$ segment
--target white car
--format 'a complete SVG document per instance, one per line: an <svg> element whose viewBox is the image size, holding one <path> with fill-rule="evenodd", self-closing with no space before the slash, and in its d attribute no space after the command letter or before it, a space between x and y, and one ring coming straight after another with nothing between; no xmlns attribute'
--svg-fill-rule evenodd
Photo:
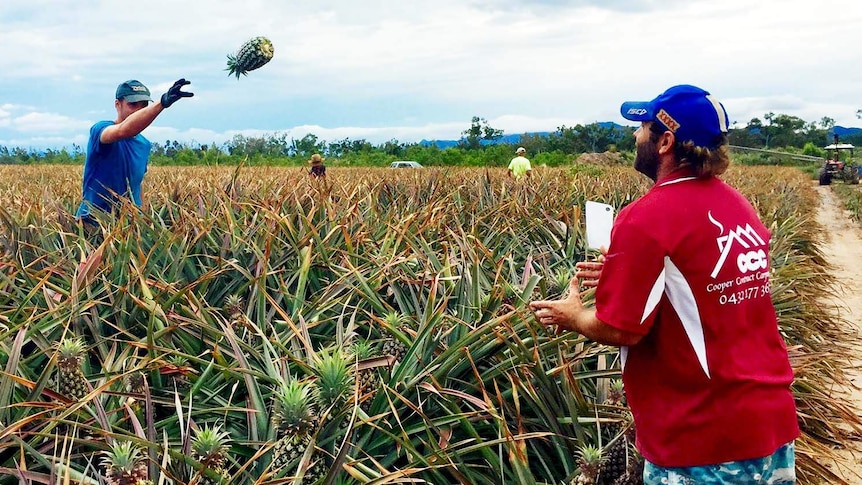
<svg viewBox="0 0 862 485"><path fill-rule="evenodd" d="M390 168L423 168L422 165L415 161L395 161L390 164Z"/></svg>

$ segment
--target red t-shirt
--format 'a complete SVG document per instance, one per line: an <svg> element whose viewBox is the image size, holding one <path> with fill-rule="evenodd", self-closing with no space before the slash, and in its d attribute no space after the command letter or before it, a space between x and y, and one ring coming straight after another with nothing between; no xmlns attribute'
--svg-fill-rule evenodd
<svg viewBox="0 0 862 485"><path fill-rule="evenodd" d="M597 318L614 327L645 336L637 345L621 349L624 385L637 430L637 447L648 461L663 467L697 466L764 457L799 436L795 405L790 388L793 375L784 341L779 333L769 285L769 233L748 201L740 193L716 177L702 180L677 172L660 181L641 198L620 211L612 231L611 242L596 293Z"/></svg>

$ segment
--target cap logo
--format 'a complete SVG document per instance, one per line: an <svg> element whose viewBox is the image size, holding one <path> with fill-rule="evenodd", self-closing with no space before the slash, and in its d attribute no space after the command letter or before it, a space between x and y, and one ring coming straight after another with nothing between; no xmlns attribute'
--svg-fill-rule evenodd
<svg viewBox="0 0 862 485"><path fill-rule="evenodd" d="M657 119L668 128L668 130L674 133L680 128L680 124L663 109L660 109L656 116Z"/></svg>
<svg viewBox="0 0 862 485"><path fill-rule="evenodd" d="M647 110L643 108L630 108L627 113L627 114L634 115L641 115L646 114Z"/></svg>
<svg viewBox="0 0 862 485"><path fill-rule="evenodd" d="M134 85L130 85L132 86L128 86L134 91L147 91L147 88L143 86Z"/></svg>

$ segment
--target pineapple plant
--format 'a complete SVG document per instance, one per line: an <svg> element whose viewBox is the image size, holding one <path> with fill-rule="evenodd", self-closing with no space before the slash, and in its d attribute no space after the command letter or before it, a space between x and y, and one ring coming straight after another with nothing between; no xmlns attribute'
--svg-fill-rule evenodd
<svg viewBox="0 0 862 485"><path fill-rule="evenodd" d="M224 309L230 319L230 323L235 333L239 334L250 327L248 320L244 312L243 305L243 300L240 296L231 294L226 297L224 303Z"/></svg>
<svg viewBox="0 0 862 485"><path fill-rule="evenodd" d="M216 481L210 478L202 472L200 474L201 478L196 483L199 485L214 485L218 483L227 483L230 477L228 472L225 467L227 460L227 454L230 450L229 439L228 433L224 432L218 426L198 428L192 440L192 457L203 465L204 470L210 470L222 478Z"/></svg>
<svg viewBox="0 0 862 485"><path fill-rule="evenodd" d="M360 407L367 413L374 398L378 385L379 377L376 369L372 368L357 370L355 380L358 390L360 403ZM373 357L373 347L369 341L361 341L354 344L354 353L359 362Z"/></svg>
<svg viewBox="0 0 862 485"><path fill-rule="evenodd" d="M272 466L275 473L279 475L285 473L288 467L297 465L309 446L313 446L311 435L317 423L317 419L312 400L312 389L309 384L300 382L294 378L290 378L281 385L277 393L273 420L277 430L278 440L274 446ZM313 483L325 474L325 469L320 459L315 460L313 455L311 465L306 471L303 477L303 483Z"/></svg>
<svg viewBox="0 0 862 485"><path fill-rule="evenodd" d="M170 380L169 389L177 391L183 395L190 389L191 385L190 376L195 373L194 368L190 367L188 360L184 357L179 355L175 355L170 357L166 363L160 367L159 371L161 375L167 375Z"/></svg>
<svg viewBox="0 0 862 485"><path fill-rule="evenodd" d="M596 485L598 482L598 476L601 469L602 461L602 454L601 449L591 445L586 445L580 448L580 457L578 460L579 469L580 473L575 481L576 485Z"/></svg>
<svg viewBox="0 0 862 485"><path fill-rule="evenodd" d="M640 463L642 476L643 461L634 449L635 429L631 414L626 406L624 389L622 380L616 379L611 382L606 403L612 406L620 407L619 414L620 420L614 424L611 429L614 440L605 452L605 458L602 462L599 483L603 485L612 485L618 483L642 483L642 481L627 481L619 482L619 480L642 480L637 473L637 467Z"/></svg>
<svg viewBox="0 0 862 485"><path fill-rule="evenodd" d="M153 484L148 478L148 469L146 461L141 455L140 449L135 446L133 442L129 441L122 441L114 444L109 451L104 452L105 454L102 460L102 464L105 470L108 485L136 485Z"/></svg>
<svg viewBox="0 0 862 485"><path fill-rule="evenodd" d="M392 331L388 331L384 339L382 349L382 354L393 356L396 362L401 362L404 358L407 352L408 348ZM390 312L383 318L387 329L396 329L402 333L409 335L409 328L406 322L406 317L396 312Z"/></svg>
<svg viewBox="0 0 862 485"><path fill-rule="evenodd" d="M61 394L78 401L82 400L89 392L89 386L82 369L82 362L86 349L84 342L79 338L66 338L58 345L58 364L57 391Z"/></svg>
<svg viewBox="0 0 862 485"><path fill-rule="evenodd" d="M267 37L259 36L251 39L245 42L234 55L227 55L227 67L228 75L235 75L238 80L241 75L246 75L250 71L260 68L271 60L274 54L274 48L272 43Z"/></svg>
<svg viewBox="0 0 862 485"><path fill-rule="evenodd" d="M620 379L614 379L610 384L607 399L607 404L614 406L625 406L625 397L623 381Z"/></svg>

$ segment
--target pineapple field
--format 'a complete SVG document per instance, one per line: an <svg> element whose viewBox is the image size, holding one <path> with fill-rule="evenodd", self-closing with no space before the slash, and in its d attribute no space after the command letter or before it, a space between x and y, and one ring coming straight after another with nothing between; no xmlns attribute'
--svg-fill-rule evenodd
<svg viewBox="0 0 862 485"><path fill-rule="evenodd" d="M383 484L387 483L474 484L634 484L642 462L632 444L634 432L619 380L619 351L572 334L556 334L537 324L525 303L562 296L586 247L581 207L590 199L622 208L648 189L647 180L624 165L539 168L528 183L513 183L502 169L469 168L398 170L329 167L326 182L310 181L303 170L271 167L151 167L144 184L144 209L126 206L94 227L80 227L71 216L80 201L80 166L0 166L0 366L0 483L171 484ZM859 408L835 397L834 390L844 385L857 341L828 299L836 286L815 218L818 196L808 177L794 168L733 167L724 178L748 196L772 232L772 295L796 376L793 387L803 434L796 444L799 484L843 483L831 464L862 430Z"/></svg>

